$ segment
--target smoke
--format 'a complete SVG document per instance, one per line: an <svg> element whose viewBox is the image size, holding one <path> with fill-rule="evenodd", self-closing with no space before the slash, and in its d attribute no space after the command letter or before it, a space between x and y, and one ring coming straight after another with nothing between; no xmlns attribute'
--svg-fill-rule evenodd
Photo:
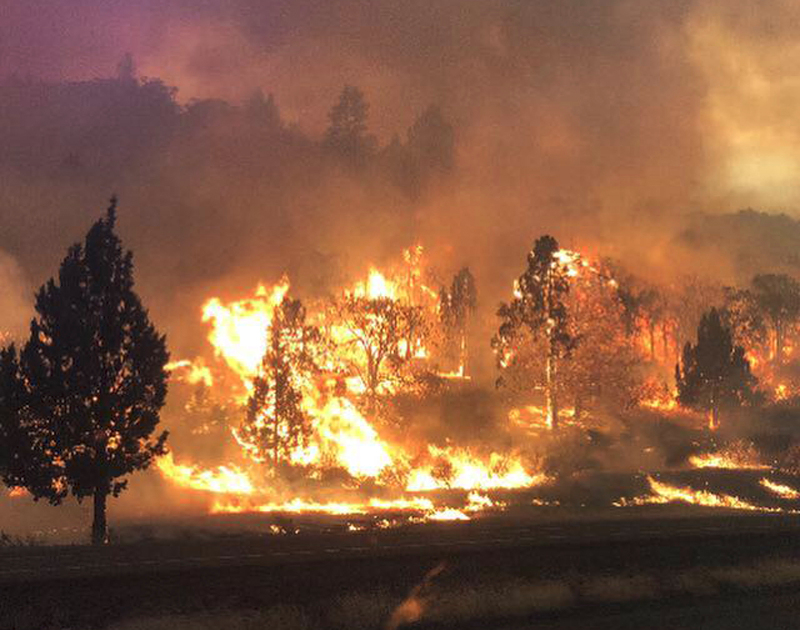
<svg viewBox="0 0 800 630"><path fill-rule="evenodd" d="M123 236L136 252L144 293L151 293L155 313L172 320L175 312L195 315L199 296L217 289L240 290L294 269L318 285L418 237L434 252L447 252L442 267L472 264L489 306L503 298L533 239L545 230L557 234L566 245L588 247L655 269L672 258L670 237L690 210L735 209L748 203L785 208L794 205L795 132L783 122L796 99L792 70L777 55L793 45L793 34L775 24L798 13L791 3L780 3L768 18L697 0L669 3L608 0L598 3L446 0L433 6L423 2L304 1L172 3L105 3L86 1L15 4L3 26L0 75L55 82L51 87L4 87L3 172L4 247L13 252L36 283L51 273L65 247L80 236L112 191L121 195ZM325 129L327 111L344 83L361 86L370 102L370 128L383 144L404 132L430 103L439 105L456 132L456 170L443 182L410 199L383 177L332 169L313 145ZM259 90L275 94L285 133L263 135L232 110ZM140 75L177 87L176 100L158 83L137 91L109 82L65 85L115 74L118 60L131 51ZM194 99L219 99L180 113ZM168 322L181 344L183 323Z"/></svg>
<svg viewBox="0 0 800 630"><path fill-rule="evenodd" d="M25 279L21 266L9 255L0 249L0 341L6 341L6 337L13 339L18 338L24 333L32 311L31 302L27 289L28 284Z"/></svg>

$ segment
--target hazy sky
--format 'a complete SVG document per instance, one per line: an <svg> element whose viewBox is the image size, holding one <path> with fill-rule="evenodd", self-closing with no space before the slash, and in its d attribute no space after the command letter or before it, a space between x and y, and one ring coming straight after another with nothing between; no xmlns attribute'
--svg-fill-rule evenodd
<svg viewBox="0 0 800 630"><path fill-rule="evenodd" d="M79 79L111 74L122 53L132 51L142 74L160 77L179 88L181 98L203 97L242 98L256 85L278 94L284 115L314 131L322 128L327 103L344 82L363 86L373 104L375 130L386 135L409 124L415 111L430 101L444 102L473 123L498 124L508 115L525 117L524 107L547 119L548 137L539 140L564 151L594 140L594 125L613 133L631 133L617 128L613 107L628 121L631 108L643 108L647 116L667 116L676 135L693 131L705 166L693 183L704 198L790 210L798 206L800 165L797 107L800 97L800 4L791 0L772 0L766 3L704 0L624 0L537 2L526 0L359 1L347 0L2 0L0 27L0 76L16 72L54 80ZM653 141L672 152L675 139L655 124ZM575 129L568 119L581 101L589 111L578 111L587 128Z"/></svg>

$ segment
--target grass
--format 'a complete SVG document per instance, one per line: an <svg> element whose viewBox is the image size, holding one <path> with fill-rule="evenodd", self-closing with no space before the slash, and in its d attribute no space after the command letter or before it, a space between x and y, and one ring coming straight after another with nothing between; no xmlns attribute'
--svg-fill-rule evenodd
<svg viewBox="0 0 800 630"><path fill-rule="evenodd" d="M672 572L606 575L571 575L558 579L496 583L484 582L458 586L438 586L434 583L412 591L415 600L410 608L422 615L415 627L428 623L441 627L481 626L481 620L488 624L496 619L529 619L539 614L567 613L600 606L650 602L682 596L703 597L731 590L737 594L800 584L800 561L774 559L757 563L708 569L694 569ZM184 615L169 615L128 620L109 626L107 630L382 630L405 627L403 615L394 614L402 603L407 606L411 598L398 598L380 590L373 592L366 591L304 606L279 606L259 611L222 611Z"/></svg>

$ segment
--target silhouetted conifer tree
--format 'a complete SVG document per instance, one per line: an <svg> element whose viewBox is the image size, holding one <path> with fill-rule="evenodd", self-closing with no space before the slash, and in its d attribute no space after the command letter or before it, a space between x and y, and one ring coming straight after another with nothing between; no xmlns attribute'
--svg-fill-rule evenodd
<svg viewBox="0 0 800 630"><path fill-rule="evenodd" d="M683 351L682 362L676 364L676 382L678 390L678 402L684 406L709 412L709 428L716 429L719 425L720 412L724 407L737 406L756 400L755 388L758 380L750 373L750 366L742 347L734 345L730 330L724 326L717 310L713 308L702 316L697 332L697 344L687 342Z"/></svg>
<svg viewBox="0 0 800 630"><path fill-rule="evenodd" d="M325 138L325 144L332 149L349 159L356 161L361 158L375 146L374 138L367 134L367 122L369 107L362 92L359 88L349 85L344 87L337 102L331 109L328 115L329 123Z"/></svg>
<svg viewBox="0 0 800 630"><path fill-rule="evenodd" d="M70 493L80 500L91 495L94 501L93 544L106 542L107 536L106 502L109 495L117 496L127 487L126 475L148 467L155 457L165 452L166 431L153 437L167 390L167 376L164 367L168 360L165 337L157 332L134 289L132 253L124 250L115 230L116 198L112 200L106 215L91 227L83 244L72 245L61 265L57 279L51 279L37 292L29 339L18 356L12 347L5 349L0 357L0 420L4 440L9 439L13 453L5 458L4 479L12 485L24 487L36 498L45 498L57 505Z"/></svg>
<svg viewBox="0 0 800 630"><path fill-rule="evenodd" d="M477 291L474 278L468 267L463 267L454 277L449 289L442 289L439 298L439 309L440 319L447 337L446 341L450 351L457 355L460 369L466 374L468 369L468 330L469 320L477 305Z"/></svg>
<svg viewBox="0 0 800 630"><path fill-rule="evenodd" d="M306 311L300 301L285 298L275 311L267 333L267 349L263 358L260 370L253 383L253 391L248 401L246 417L240 427L237 435L256 459L270 462L275 472L280 465L288 463L293 449L304 444L311 432L310 420L303 409L302 404L304 383L314 375L314 345L319 339L318 329L306 324Z"/></svg>

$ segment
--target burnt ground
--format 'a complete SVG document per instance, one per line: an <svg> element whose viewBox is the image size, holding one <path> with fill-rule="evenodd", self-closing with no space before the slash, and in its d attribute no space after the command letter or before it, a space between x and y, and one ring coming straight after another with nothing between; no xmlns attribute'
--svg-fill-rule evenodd
<svg viewBox="0 0 800 630"><path fill-rule="evenodd" d="M421 588L418 627L540 627L544 628L635 627L682 627L676 614L705 610L717 621L749 600L754 611L760 603L770 610L792 609L794 589L800 585L800 516L695 511L679 518L659 505L644 509L621 510L615 519L530 522L491 517L466 523L430 524L384 531L345 532L328 528L292 534L141 541L98 549L80 546L15 548L0 552L0 629L103 628L138 619L223 615L214 627L227 628L224 615L249 611L260 614L276 608L301 612L302 624L286 620L274 628L383 627L397 607L433 568L442 569ZM675 626L658 625L672 618ZM768 607L766 601L785 602Z"/></svg>

